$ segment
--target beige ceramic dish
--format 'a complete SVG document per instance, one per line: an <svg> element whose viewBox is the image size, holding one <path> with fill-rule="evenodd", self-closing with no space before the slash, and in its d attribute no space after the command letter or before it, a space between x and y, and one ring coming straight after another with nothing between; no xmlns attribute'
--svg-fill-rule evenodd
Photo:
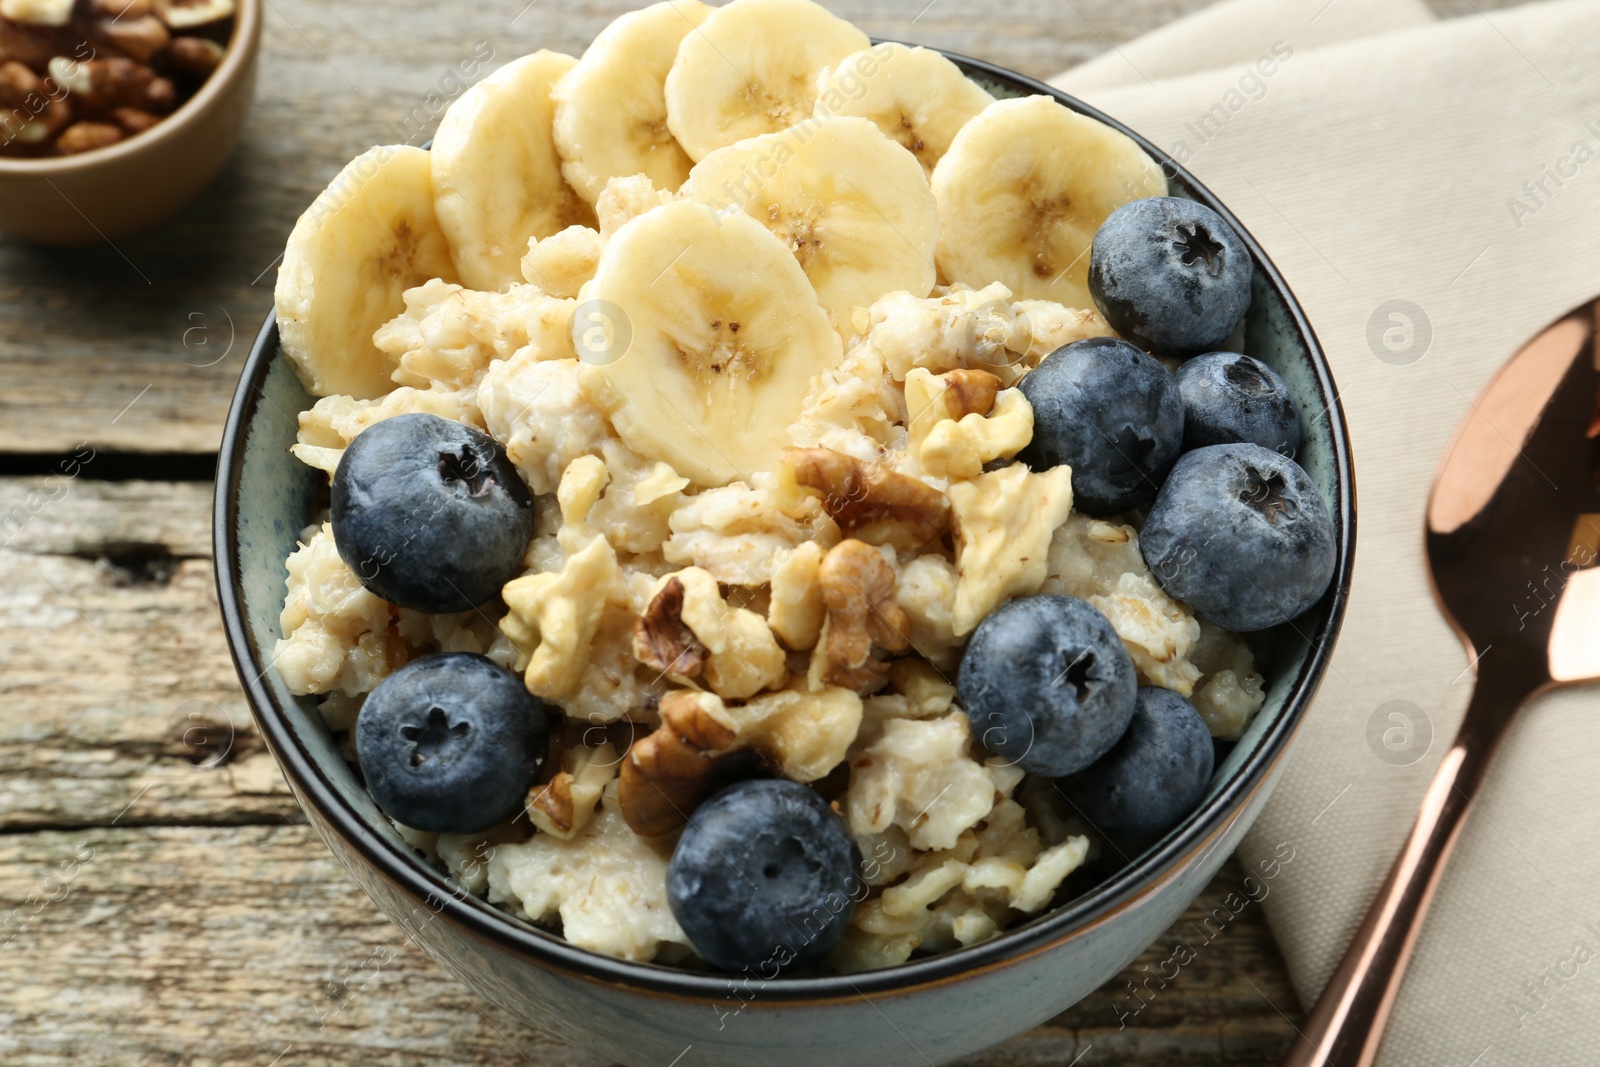
<svg viewBox="0 0 1600 1067"><path fill-rule="evenodd" d="M253 98L262 23L262 0L238 0L233 33L221 64L192 98L153 129L111 146L71 156L43 159L0 159L0 232L29 242L54 245L79 245L126 236L152 227L183 208L216 176L237 142Z"/></svg>

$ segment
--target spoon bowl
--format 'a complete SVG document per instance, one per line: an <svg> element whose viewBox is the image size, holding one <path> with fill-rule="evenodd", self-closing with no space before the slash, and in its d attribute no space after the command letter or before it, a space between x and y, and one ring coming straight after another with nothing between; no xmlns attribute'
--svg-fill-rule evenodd
<svg viewBox="0 0 1600 1067"><path fill-rule="evenodd" d="M1533 696L1555 685L1600 680L1600 508L1596 460L1600 451L1600 374L1595 347L1600 298L1565 315L1519 349L1472 404L1440 464L1427 509L1426 553L1436 600L1467 648L1477 682L1456 739L1436 772L1410 836L1351 945L1284 1061L1285 1067L1368 1067L1373 1063L1420 928L1480 783L1511 721Z"/></svg>
<svg viewBox="0 0 1600 1067"><path fill-rule="evenodd" d="M1597 411L1600 383L1594 356L1597 302L1571 312L1529 342L1493 380L1469 412L1441 466L1429 503L1427 549L1437 599L1484 672L1492 669L1486 658L1498 647L1504 659L1526 660L1528 669L1543 664L1546 682L1575 682L1600 678L1600 615L1574 609L1600 598L1593 566L1600 558L1600 491L1595 482Z"/></svg>

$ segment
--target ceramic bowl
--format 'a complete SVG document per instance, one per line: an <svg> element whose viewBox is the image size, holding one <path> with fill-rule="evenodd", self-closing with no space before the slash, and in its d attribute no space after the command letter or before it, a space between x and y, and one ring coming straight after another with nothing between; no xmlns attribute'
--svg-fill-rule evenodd
<svg viewBox="0 0 1600 1067"><path fill-rule="evenodd" d="M0 232L33 243L51 245L84 245L145 231L177 213L200 193L218 173L235 147L253 100L262 25L262 0L237 0L233 32L221 63L193 97L151 130L107 147L76 155L41 159L0 159Z"/></svg>
<svg viewBox="0 0 1600 1067"><path fill-rule="evenodd" d="M1173 192L1211 205L1243 233L1255 262L1254 296L1243 347L1282 374L1308 418L1302 462L1324 495L1336 523L1338 562L1331 588L1317 607L1275 636L1268 654L1266 705L1218 768L1207 797L1194 813L1123 867L1055 908L983 944L849 977L795 978L763 982L618 960L590 953L455 889L398 836L369 798L326 730L312 700L292 696L268 664L285 587L285 565L324 475L300 464L287 452L297 433L293 416L311 403L278 347L276 326L269 318L243 372L223 440L215 503L215 546L220 596L229 640L257 722L310 820L349 875L444 968L483 998L555 1037L636 1067L663 1067L688 1054L694 1066L747 1067L751 1063L829 1067L921 1067L950 1061L1025 1031L1064 1009L1115 975L1172 924L1215 874L1263 806L1282 768L1285 751L1319 684L1347 601L1355 522L1351 458L1342 414L1323 351L1280 273L1224 206L1156 147L1128 131L1167 171ZM1046 86L981 61L950 57L999 97L1042 94L1122 130L1104 115Z"/></svg>

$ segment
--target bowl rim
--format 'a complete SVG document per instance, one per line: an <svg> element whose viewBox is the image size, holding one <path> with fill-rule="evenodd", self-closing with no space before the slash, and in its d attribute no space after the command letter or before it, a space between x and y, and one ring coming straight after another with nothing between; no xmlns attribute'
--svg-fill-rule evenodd
<svg viewBox="0 0 1600 1067"><path fill-rule="evenodd" d="M79 172L160 148L193 123L216 102L252 63L259 48L262 26L264 0L236 0L233 29L222 61L193 96L155 126L108 146L68 156L13 159L0 157L0 177L24 175L50 177Z"/></svg>
<svg viewBox="0 0 1600 1067"><path fill-rule="evenodd" d="M1292 291L1257 241L1231 211L1166 152L1102 112L1050 86L986 61L939 49L967 73L1031 94L1045 95L1134 139L1186 194L1218 212L1241 234L1258 272L1285 307L1291 327L1306 350L1314 384L1329 420L1334 476L1335 571L1324 599L1325 613L1276 720L1236 773L1216 794L1137 858L1085 893L983 943L876 970L836 976L766 979L621 960L583 949L463 891L371 828L341 800L337 788L322 774L262 681L266 672L254 650L244 617L237 561L238 494L245 442L265 377L278 353L275 311L268 314L240 376L221 441L213 510L214 556L219 599L229 645L256 722L302 802L314 806L312 821L360 854L367 865L392 886L435 909L456 931L495 943L528 964L604 984L694 1002L725 999L732 981L748 980L762 990L751 1006L854 1000L868 994L899 995L1006 965L1058 945L1138 902L1181 870L1185 859L1210 847L1263 785L1299 727L1326 669L1348 603L1355 543L1355 493L1353 465L1345 417L1325 353Z"/></svg>

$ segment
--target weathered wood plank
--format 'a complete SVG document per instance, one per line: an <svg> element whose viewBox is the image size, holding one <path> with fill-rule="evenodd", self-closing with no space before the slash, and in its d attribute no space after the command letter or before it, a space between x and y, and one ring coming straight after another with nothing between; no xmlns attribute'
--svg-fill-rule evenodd
<svg viewBox="0 0 1600 1067"><path fill-rule="evenodd" d="M302 826L125 829L118 827L0 837L0 1061L16 1066L165 1064L441 1067L524 1062L539 1067L592 1067L598 1058L558 1045L471 999L345 881L320 843ZM1294 1015L1293 1000L1258 908L1247 910L1138 1015L1136 1024L1119 1031L1111 999L1126 988L1117 982L1036 1031L967 1061L974 1067L1161 1062L1169 1064L1273 1064L1293 1032L1263 995ZM1197 923L1243 876L1231 863L1186 919ZM1136 980L1171 952L1158 944L1124 977Z"/></svg>
<svg viewBox="0 0 1600 1067"><path fill-rule="evenodd" d="M291 796L254 730L222 634L210 561L208 484L110 483L78 479L0 479L0 629L7 637L0 645L0 830L107 824L137 797L141 798L123 821L171 823L239 823L299 817ZM183 742L200 740L192 714L223 728L199 751Z"/></svg>

